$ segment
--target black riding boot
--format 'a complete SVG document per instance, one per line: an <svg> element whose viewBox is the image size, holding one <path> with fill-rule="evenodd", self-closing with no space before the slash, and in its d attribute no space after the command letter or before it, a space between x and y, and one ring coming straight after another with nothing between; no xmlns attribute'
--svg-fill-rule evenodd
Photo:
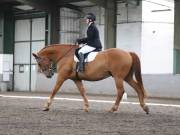
<svg viewBox="0 0 180 135"><path fill-rule="evenodd" d="M80 72L84 71L84 54L83 53L79 53L79 70Z"/></svg>

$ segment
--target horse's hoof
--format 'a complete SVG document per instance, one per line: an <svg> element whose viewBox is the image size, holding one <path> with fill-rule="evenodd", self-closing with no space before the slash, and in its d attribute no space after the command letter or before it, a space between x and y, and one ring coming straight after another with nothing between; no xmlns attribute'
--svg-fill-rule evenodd
<svg viewBox="0 0 180 135"><path fill-rule="evenodd" d="M44 108L43 111L49 111L49 108Z"/></svg>
<svg viewBox="0 0 180 135"><path fill-rule="evenodd" d="M83 110L85 111L83 112L89 112L89 109L87 108Z"/></svg>
<svg viewBox="0 0 180 135"><path fill-rule="evenodd" d="M110 113L113 113L114 112L113 109L106 110Z"/></svg>
<svg viewBox="0 0 180 135"><path fill-rule="evenodd" d="M113 107L107 111L111 113L112 113L118 110L117 108Z"/></svg>
<svg viewBox="0 0 180 135"><path fill-rule="evenodd" d="M89 112L89 111L88 107L85 107L83 108L84 112Z"/></svg>
<svg viewBox="0 0 180 135"><path fill-rule="evenodd" d="M150 111L148 106L144 106L144 108L143 108L147 115L148 114L149 114Z"/></svg>

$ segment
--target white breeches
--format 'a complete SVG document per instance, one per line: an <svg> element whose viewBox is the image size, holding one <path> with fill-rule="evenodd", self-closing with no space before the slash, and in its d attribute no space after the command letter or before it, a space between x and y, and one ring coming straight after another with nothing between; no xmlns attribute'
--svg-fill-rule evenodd
<svg viewBox="0 0 180 135"><path fill-rule="evenodd" d="M82 47L78 52L78 53L82 53L85 54L92 51L96 49L96 48L86 45Z"/></svg>

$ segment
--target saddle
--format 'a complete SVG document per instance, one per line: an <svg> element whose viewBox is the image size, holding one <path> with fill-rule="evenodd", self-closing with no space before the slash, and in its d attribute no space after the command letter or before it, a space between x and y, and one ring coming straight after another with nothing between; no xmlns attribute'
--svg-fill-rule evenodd
<svg viewBox="0 0 180 135"><path fill-rule="evenodd" d="M84 55L84 62L83 63L84 65L89 62L93 61L100 50L101 49L96 49L92 51L85 54ZM75 50L74 61L77 62L76 65L76 72L79 64L80 59L79 61L79 56L78 51L82 48L78 48Z"/></svg>

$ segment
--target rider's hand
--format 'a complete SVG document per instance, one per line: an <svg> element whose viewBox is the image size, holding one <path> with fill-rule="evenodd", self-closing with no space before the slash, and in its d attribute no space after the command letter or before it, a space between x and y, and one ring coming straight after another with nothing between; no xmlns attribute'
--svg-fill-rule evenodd
<svg viewBox="0 0 180 135"><path fill-rule="evenodd" d="M76 42L79 44L82 42L81 39L76 39Z"/></svg>

